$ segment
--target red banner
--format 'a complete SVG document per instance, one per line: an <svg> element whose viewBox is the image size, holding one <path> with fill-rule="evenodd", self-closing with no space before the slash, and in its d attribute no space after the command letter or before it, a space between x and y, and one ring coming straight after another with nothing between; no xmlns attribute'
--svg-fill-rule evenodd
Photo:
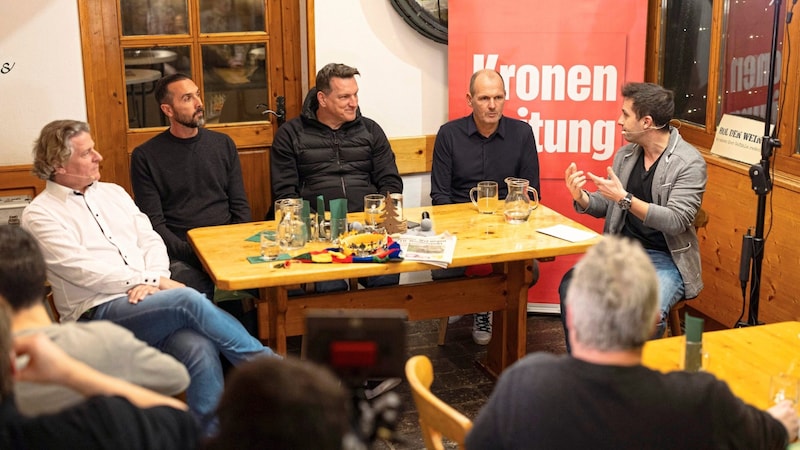
<svg viewBox="0 0 800 450"><path fill-rule="evenodd" d="M485 68L496 69L504 79L507 93L504 114L531 124L538 147L543 204L583 223L598 231L602 231L602 221L574 213L570 196L563 182L564 171L569 163L576 162L580 169L604 174L622 140L616 123L622 103L620 88L625 82L644 80L647 2L639 0L584 0L567 4L538 0L497 0L490 2L475 0L451 0L448 25L449 69L449 113L451 120L471 113L465 99L471 73ZM541 263L541 280L531 290L529 299L538 303L558 303L557 287L564 272L573 265L578 257L559 257L555 262Z"/></svg>

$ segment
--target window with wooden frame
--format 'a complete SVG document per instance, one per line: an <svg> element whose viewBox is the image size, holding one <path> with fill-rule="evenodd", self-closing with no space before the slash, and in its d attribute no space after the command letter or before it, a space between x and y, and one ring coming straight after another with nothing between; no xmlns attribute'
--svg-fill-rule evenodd
<svg viewBox="0 0 800 450"><path fill-rule="evenodd" d="M124 57L128 123L130 128L160 127L167 124L151 94L156 80L165 75L181 72L191 76L200 87L204 99L207 124L226 124L266 120L262 113L267 109L269 83L266 64L269 39L267 13L264 0L200 0L194 3L183 0L120 0L120 15L122 34L121 42Z"/></svg>
<svg viewBox="0 0 800 450"><path fill-rule="evenodd" d="M775 168L790 175L800 176L800 144L797 139L798 123L798 57L791 54L791 43L798 40L797 23L786 24L787 13L794 5L776 1L694 0L650 0L650 21L648 79L656 81L675 92L676 106L675 118L681 122L681 133L687 140L704 149L711 149L717 126L723 114L736 114L764 120L766 116L767 96L772 92L771 122L780 124L778 136L783 145L775 150ZM774 12L779 7L774 77L770 86L769 70L773 36Z"/></svg>
<svg viewBox="0 0 800 450"><path fill-rule="evenodd" d="M270 206L269 148L280 120L274 113L280 112L285 117L294 117L299 114L302 101L301 32L301 3L297 0L78 0L88 119L97 145L103 155L103 178L130 190L129 157L134 148L164 130L167 124L153 96L154 82L163 75L180 71L190 76L200 88L208 122L206 126L229 135L239 150L245 187L254 217L262 217Z"/></svg>

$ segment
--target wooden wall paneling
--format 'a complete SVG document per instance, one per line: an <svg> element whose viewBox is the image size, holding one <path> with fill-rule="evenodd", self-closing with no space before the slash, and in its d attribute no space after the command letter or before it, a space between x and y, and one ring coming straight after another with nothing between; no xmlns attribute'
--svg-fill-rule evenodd
<svg viewBox="0 0 800 450"><path fill-rule="evenodd" d="M34 176L31 172L32 165L13 165L11 166L0 166L0 196L7 196L28 195L33 198L45 189L45 181Z"/></svg>
<svg viewBox="0 0 800 450"><path fill-rule="evenodd" d="M284 0L281 7L282 16L281 21L282 27L283 71L281 79L286 103L286 120L300 115L304 94L302 90L302 67L300 26L301 22L299 0Z"/></svg>
<svg viewBox="0 0 800 450"><path fill-rule="evenodd" d="M306 39L308 43L307 47L307 62L306 60L308 71L308 86L311 87L315 85L316 79L316 62L315 41L316 37L315 30L314 0L306 0Z"/></svg>
<svg viewBox="0 0 800 450"><path fill-rule="evenodd" d="M245 190L250 204L252 217L254 221L263 220L267 212L272 201L268 149L264 148L239 152L241 163Z"/></svg>
<svg viewBox="0 0 800 450"><path fill-rule="evenodd" d="M104 159L101 168L104 179L119 184L130 192L129 171L129 160L125 145L127 128L125 106L126 96L122 70L122 53L118 36L117 11L118 0L79 0L78 4L88 121L92 128L92 133L98 151L102 154Z"/></svg>
<svg viewBox="0 0 800 450"><path fill-rule="evenodd" d="M436 136L417 136L419 137L396 138L390 140L390 144L394 152L398 169L401 174L408 174L430 172L432 166L433 144Z"/></svg>
<svg viewBox="0 0 800 450"><path fill-rule="evenodd" d="M706 229L699 235L705 288L696 299L690 301L689 306L732 328L742 312L742 293L739 278L739 267L742 237L749 227L754 227L756 220L757 196L753 193L746 165L725 161L713 155L707 155L708 167L708 184L702 207L709 213L710 219ZM758 320L768 323L800 319L800 294L795 287L800 268L800 216L796 212L796 206L800 200L800 183L789 180L777 184L768 202L765 231L766 241L762 269ZM745 305L743 320L748 318L749 303ZM747 303L750 288L748 283Z"/></svg>

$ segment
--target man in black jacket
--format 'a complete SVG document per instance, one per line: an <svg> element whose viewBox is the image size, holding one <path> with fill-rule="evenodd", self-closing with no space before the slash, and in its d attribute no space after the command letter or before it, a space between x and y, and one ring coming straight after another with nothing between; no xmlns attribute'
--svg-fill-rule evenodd
<svg viewBox="0 0 800 450"><path fill-rule="evenodd" d="M384 132L376 122L361 115L358 105L358 85L354 75L361 75L357 69L343 64L330 63L323 67L317 74L316 86L310 90L304 101L301 115L280 127L275 136L270 157L272 186L275 199L303 197L315 208L317 195L323 195L326 201L339 198L347 198L348 212L363 211L364 195L390 192L402 193L403 184L396 165L394 154Z"/></svg>

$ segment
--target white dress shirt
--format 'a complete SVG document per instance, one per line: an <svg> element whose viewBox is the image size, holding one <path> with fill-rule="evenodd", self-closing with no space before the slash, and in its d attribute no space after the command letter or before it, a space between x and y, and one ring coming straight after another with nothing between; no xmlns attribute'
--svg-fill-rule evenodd
<svg viewBox="0 0 800 450"><path fill-rule="evenodd" d="M53 290L54 300L62 321L77 320L84 311L126 294L129 289L140 284L158 286L161 276L169 277L169 261L166 248L160 236L154 231L148 218L135 205L132 199L124 189L116 184L96 182L89 186L84 194L54 182L47 181L45 190L26 207L22 215L21 225L35 237L40 247L47 265L47 277Z"/></svg>

